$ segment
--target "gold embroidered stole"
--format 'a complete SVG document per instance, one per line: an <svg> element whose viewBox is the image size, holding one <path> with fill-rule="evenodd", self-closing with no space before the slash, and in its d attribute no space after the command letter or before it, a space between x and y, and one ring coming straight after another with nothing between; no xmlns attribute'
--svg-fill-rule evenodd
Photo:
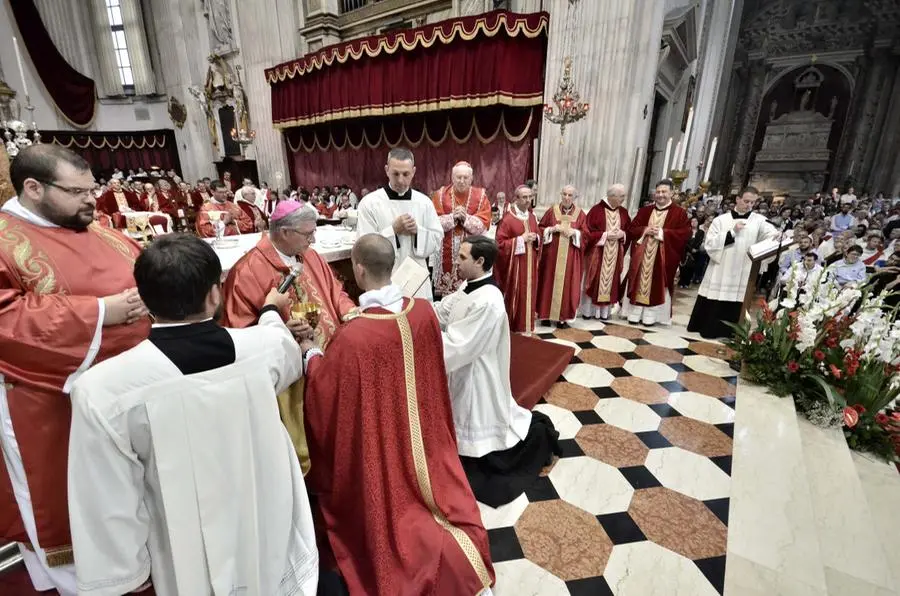
<svg viewBox="0 0 900 596"><path fill-rule="evenodd" d="M130 210L130 206L127 201L127 199L124 192L114 192L114 196L115 200L120 212Z"/></svg>
<svg viewBox="0 0 900 596"><path fill-rule="evenodd" d="M611 293L620 246L619 239L612 239L608 237L604 246L599 247L603 252L602 260L599 273L598 290L596 302L609 302L611 297ZM618 209L611 211L604 207L605 211L606 227L606 234L619 231L621 226L620 214Z"/></svg>
<svg viewBox="0 0 900 596"><path fill-rule="evenodd" d="M659 249L660 242L656 236L644 236L643 241L645 245L644 251L638 274L637 290L635 296L635 303L640 304L649 304L652 287L654 266ZM648 222L647 227L657 227L662 228L669 211L668 209L661 210L654 208Z"/></svg>
<svg viewBox="0 0 900 596"><path fill-rule="evenodd" d="M526 314L526 319L525 332L530 334L533 330L533 326L534 306L532 302L533 270L534 255L532 242L525 242L526 256ZM529 212L523 222L524 230L526 234L530 232L529 225L531 217Z"/></svg>
<svg viewBox="0 0 900 596"><path fill-rule="evenodd" d="M558 234L558 242L553 285L550 313L550 320L559 321L566 278L567 261L569 250L571 244L570 239L562 234ZM557 204L553 207L554 217L562 229L569 230L577 219L580 209L574 205L572 211L569 215L562 213L561 205Z"/></svg>

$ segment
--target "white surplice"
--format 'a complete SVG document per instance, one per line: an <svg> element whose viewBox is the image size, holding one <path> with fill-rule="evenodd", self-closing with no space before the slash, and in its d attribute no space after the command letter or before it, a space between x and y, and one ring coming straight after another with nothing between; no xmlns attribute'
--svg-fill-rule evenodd
<svg viewBox="0 0 900 596"><path fill-rule="evenodd" d="M704 247L710 259L709 264L698 292L700 296L713 300L729 302L743 302L749 279L752 262L747 249L758 242L777 238L780 232L763 216L755 212L750 213L748 217L735 219L729 211L715 218L705 236ZM735 232L735 224L739 221L745 222L744 229ZM725 245L729 233L734 240L733 244Z"/></svg>
<svg viewBox="0 0 900 596"><path fill-rule="evenodd" d="M88 370L75 384L69 458L69 506L79 594L119 595L139 587L151 573L156 595L241 596L315 595L318 578L318 560L310 507L300 467L288 434L280 420L275 396L301 376L301 355L297 344L275 311L263 313L257 326L236 330L228 329L235 348L235 363L186 376L149 340Z"/></svg>
<svg viewBox="0 0 900 596"><path fill-rule="evenodd" d="M467 294L465 290L468 285L492 277L491 273L482 278L466 282L455 292L434 305L442 330L445 363L448 376L459 454L468 457L480 457L492 452L510 448L526 438L531 424L531 412L519 406L513 397L510 384L510 333L503 295L496 285L488 282Z"/></svg>
<svg viewBox="0 0 900 596"><path fill-rule="evenodd" d="M427 269L429 258L439 250L443 241L444 232L431 199L417 191L411 190L411 200L390 200L384 188L379 188L362 198L358 206L357 215L357 236L377 232L392 241L396 250L395 271L406 258L410 257L418 264ZM395 235L393 228L394 220L404 214L411 215L417 224L418 230L416 235ZM432 289L430 283L424 283L414 297L432 300Z"/></svg>

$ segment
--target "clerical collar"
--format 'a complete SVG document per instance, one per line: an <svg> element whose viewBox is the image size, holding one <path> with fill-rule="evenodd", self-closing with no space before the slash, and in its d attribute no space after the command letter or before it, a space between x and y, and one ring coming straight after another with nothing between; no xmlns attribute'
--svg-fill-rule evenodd
<svg viewBox="0 0 900 596"><path fill-rule="evenodd" d="M473 280L467 281L465 286L463 289L464 293L468 294L482 287L490 285L497 286L492 270L485 275L479 278Z"/></svg>
<svg viewBox="0 0 900 596"><path fill-rule="evenodd" d="M529 212L527 209L523 212L519 211L518 207L513 203L510 207L512 213L517 219L524 220L528 218Z"/></svg>
<svg viewBox="0 0 900 596"><path fill-rule="evenodd" d="M412 196L412 191L411 186L404 194L400 194L391 188L389 184L385 184L383 188L387 195L390 200L411 200Z"/></svg>
<svg viewBox="0 0 900 596"><path fill-rule="evenodd" d="M213 320L213 316L199 321L178 322L172 323L155 323L152 325L152 329L167 328L185 326L205 323Z"/></svg>
<svg viewBox="0 0 900 596"><path fill-rule="evenodd" d="M296 265L299 261L297 257L288 255L282 252L272 243L273 248L278 255L282 262L289 267Z"/></svg>
<svg viewBox="0 0 900 596"><path fill-rule="evenodd" d="M367 309L380 307L395 313L399 313L403 307L403 294L401 290L398 286L392 284L375 290L371 290L362 294L359 299L360 311L364 311Z"/></svg>
<svg viewBox="0 0 900 596"><path fill-rule="evenodd" d="M658 206L654 201L654 208L657 210L662 211L666 210L673 205L672 201L671 200L664 206L662 207Z"/></svg>
<svg viewBox="0 0 900 596"><path fill-rule="evenodd" d="M60 226L31 211L21 204L16 195L1 206L0 211L6 212L25 220L35 225L42 227L58 228Z"/></svg>
<svg viewBox="0 0 900 596"><path fill-rule="evenodd" d="M743 214L738 213L736 210L732 209L731 212L733 219L748 219L750 215L751 211L749 210Z"/></svg>
<svg viewBox="0 0 900 596"><path fill-rule="evenodd" d="M567 215L575 210L576 206L574 203L568 207L564 207L561 203L560 206L560 210L563 214L567 214Z"/></svg>

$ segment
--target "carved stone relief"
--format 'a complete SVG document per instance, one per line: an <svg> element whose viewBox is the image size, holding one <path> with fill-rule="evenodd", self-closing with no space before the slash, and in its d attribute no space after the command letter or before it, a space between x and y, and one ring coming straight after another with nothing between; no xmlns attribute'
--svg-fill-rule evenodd
<svg viewBox="0 0 900 596"><path fill-rule="evenodd" d="M203 7L204 15L207 19L210 39L210 49L212 54L223 55L235 51L235 43L232 19L229 0L203 0Z"/></svg>

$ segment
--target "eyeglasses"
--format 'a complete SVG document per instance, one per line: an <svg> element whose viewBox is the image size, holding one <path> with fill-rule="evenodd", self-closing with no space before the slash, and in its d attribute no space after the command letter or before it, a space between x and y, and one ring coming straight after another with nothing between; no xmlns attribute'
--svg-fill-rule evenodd
<svg viewBox="0 0 900 596"><path fill-rule="evenodd" d="M90 188L77 188L63 186L51 181L37 180L41 183L45 185L54 187L64 192L65 193L75 197L89 197L100 187L96 185Z"/></svg>
<svg viewBox="0 0 900 596"><path fill-rule="evenodd" d="M309 232L301 232L300 230L292 228L289 228L289 230L299 235L304 237L308 240L314 237L316 230L313 230Z"/></svg>

